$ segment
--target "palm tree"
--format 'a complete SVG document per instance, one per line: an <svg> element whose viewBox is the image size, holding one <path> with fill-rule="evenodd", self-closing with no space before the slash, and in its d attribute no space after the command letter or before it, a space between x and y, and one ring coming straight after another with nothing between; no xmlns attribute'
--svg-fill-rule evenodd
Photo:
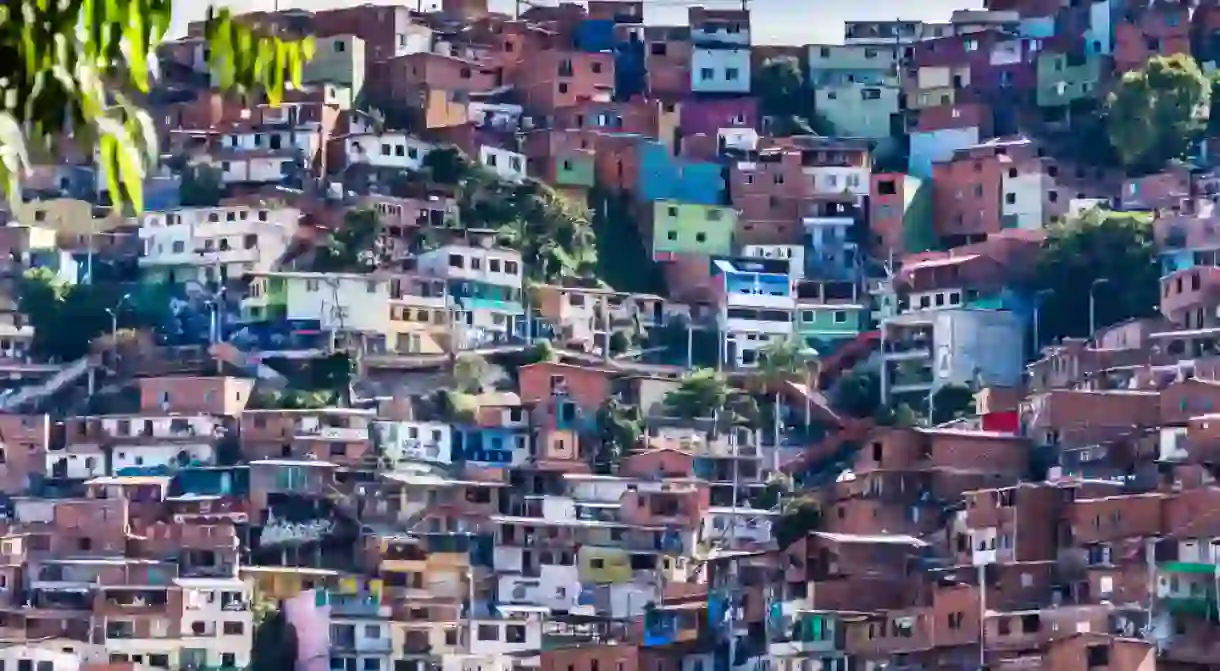
<svg viewBox="0 0 1220 671"><path fill-rule="evenodd" d="M805 403L805 424L807 429L810 423L810 411L808 394L812 393L812 382L817 376L817 352L797 338L791 338L786 340L768 343L760 352L760 375L764 388L773 393L774 401L773 434L774 444L778 447L781 440L781 419L780 415L781 389L786 382L804 382L808 388Z"/></svg>
<svg viewBox="0 0 1220 671"><path fill-rule="evenodd" d="M482 379L485 375L488 367L486 361L477 354L469 353L461 353L455 357L453 365L453 373L458 390L463 393L474 394L481 392Z"/></svg>

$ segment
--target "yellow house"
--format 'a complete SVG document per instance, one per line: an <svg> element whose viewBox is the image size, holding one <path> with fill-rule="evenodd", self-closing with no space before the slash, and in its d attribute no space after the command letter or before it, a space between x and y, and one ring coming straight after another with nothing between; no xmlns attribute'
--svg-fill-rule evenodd
<svg viewBox="0 0 1220 671"><path fill-rule="evenodd" d="M253 581L257 594L272 599L290 599L306 589L323 588L333 588L339 584L339 573L335 570L307 568L267 566L241 566L239 570L239 577L244 580Z"/></svg>
<svg viewBox="0 0 1220 671"><path fill-rule="evenodd" d="M607 583L623 583L632 581L632 572L629 555L624 549L617 548L590 546L586 545L581 547L578 552L578 574L582 582Z"/></svg>
<svg viewBox="0 0 1220 671"><path fill-rule="evenodd" d="M108 232L126 223L125 218L108 210L100 216L96 216L94 205L86 201L67 198L27 201L15 206L13 216L18 223L49 229L59 236L59 240L67 247L87 244L89 236Z"/></svg>
<svg viewBox="0 0 1220 671"><path fill-rule="evenodd" d="M451 327L443 280L412 276L404 276L391 279L389 308L390 312L390 347L395 353L429 355L448 353Z"/></svg>

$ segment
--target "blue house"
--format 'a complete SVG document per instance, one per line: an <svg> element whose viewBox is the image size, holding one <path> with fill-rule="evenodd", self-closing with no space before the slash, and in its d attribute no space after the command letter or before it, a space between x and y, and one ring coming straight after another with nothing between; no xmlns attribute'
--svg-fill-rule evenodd
<svg viewBox="0 0 1220 671"><path fill-rule="evenodd" d="M645 141L640 144L638 149L639 165L636 189L637 197L644 201L668 200L705 205L720 205L727 202L727 192L723 168L719 163L690 161L673 156L669 148L659 141Z"/></svg>
<svg viewBox="0 0 1220 671"><path fill-rule="evenodd" d="M529 434L525 429L499 427L460 426L453 429L451 453L453 462L465 461L487 466L506 466L522 462L528 454L529 442Z"/></svg>

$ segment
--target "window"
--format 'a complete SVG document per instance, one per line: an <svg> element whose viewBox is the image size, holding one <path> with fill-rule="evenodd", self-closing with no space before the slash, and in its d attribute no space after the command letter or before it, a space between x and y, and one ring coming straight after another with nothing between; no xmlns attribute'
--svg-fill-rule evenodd
<svg viewBox="0 0 1220 671"><path fill-rule="evenodd" d="M238 621L224 621L222 627L222 631L224 635L242 635L244 632L243 624Z"/></svg>
<svg viewBox="0 0 1220 671"><path fill-rule="evenodd" d="M381 665L380 660L375 657L364 657L362 660L362 671L380 671Z"/></svg>
<svg viewBox="0 0 1220 671"><path fill-rule="evenodd" d="M861 90L861 96L863 100L879 100L881 96L880 95L880 89L876 88L869 88Z"/></svg>
<svg viewBox="0 0 1220 671"><path fill-rule="evenodd" d="M847 323L847 311L833 311L833 322L836 324L843 324Z"/></svg>
<svg viewBox="0 0 1220 671"><path fill-rule="evenodd" d="M391 145L387 143L383 143L381 146L381 154L388 157L391 153Z"/></svg>
<svg viewBox="0 0 1220 671"><path fill-rule="evenodd" d="M558 90L559 94L567 94L569 90L569 84L562 82L558 84Z"/></svg>
<svg viewBox="0 0 1220 671"><path fill-rule="evenodd" d="M600 74L602 71L602 64L599 62L593 62L591 65L591 71L595 74Z"/></svg>
<svg viewBox="0 0 1220 671"><path fill-rule="evenodd" d="M448 263L449 267L456 268L464 268L464 259L461 255L457 254L450 254Z"/></svg>
<svg viewBox="0 0 1220 671"><path fill-rule="evenodd" d="M679 213L678 207L672 205L667 207L667 215L672 218L678 217L678 211Z"/></svg>
<svg viewBox="0 0 1220 671"><path fill-rule="evenodd" d="M675 231L668 231L666 234L667 240L672 241L677 241L678 237L678 233Z"/></svg>
<svg viewBox="0 0 1220 671"><path fill-rule="evenodd" d="M345 52L345 43L341 41L336 41L334 44L334 52Z"/></svg>
<svg viewBox="0 0 1220 671"><path fill-rule="evenodd" d="M697 243L705 243L707 239L706 233L700 232L695 234L695 238Z"/></svg>
<svg viewBox="0 0 1220 671"><path fill-rule="evenodd" d="M1016 200L1016 193L1007 193L1005 196L1005 203L1010 205L1015 204Z"/></svg>
<svg viewBox="0 0 1220 671"><path fill-rule="evenodd" d="M494 641L498 640L498 627L494 625L478 625L477 637L479 641Z"/></svg>
<svg viewBox="0 0 1220 671"><path fill-rule="evenodd" d="M508 625L506 628L506 642L511 643L524 643L526 639L526 629L524 625Z"/></svg>
<svg viewBox="0 0 1220 671"><path fill-rule="evenodd" d="M701 68L700 73L700 79L703 81L708 81L714 79L714 70L710 68Z"/></svg>
<svg viewBox="0 0 1220 671"><path fill-rule="evenodd" d="M706 211L706 219L709 221L720 221L722 217L722 213L721 210L712 208Z"/></svg>
<svg viewBox="0 0 1220 671"><path fill-rule="evenodd" d="M738 79L739 75L739 70L736 68L726 68L726 81L734 81Z"/></svg>
<svg viewBox="0 0 1220 671"><path fill-rule="evenodd" d="M888 180L883 180L878 182L878 195L896 195L897 192L895 180L890 179Z"/></svg>

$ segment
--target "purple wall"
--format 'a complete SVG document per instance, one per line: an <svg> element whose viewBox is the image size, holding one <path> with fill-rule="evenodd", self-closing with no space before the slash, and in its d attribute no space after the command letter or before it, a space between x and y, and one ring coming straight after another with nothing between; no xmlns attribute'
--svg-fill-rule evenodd
<svg viewBox="0 0 1220 671"><path fill-rule="evenodd" d="M758 102L756 98L730 98L720 99L685 100L681 103L679 120L683 135L702 134L715 137L721 128L758 128L759 119Z"/></svg>

